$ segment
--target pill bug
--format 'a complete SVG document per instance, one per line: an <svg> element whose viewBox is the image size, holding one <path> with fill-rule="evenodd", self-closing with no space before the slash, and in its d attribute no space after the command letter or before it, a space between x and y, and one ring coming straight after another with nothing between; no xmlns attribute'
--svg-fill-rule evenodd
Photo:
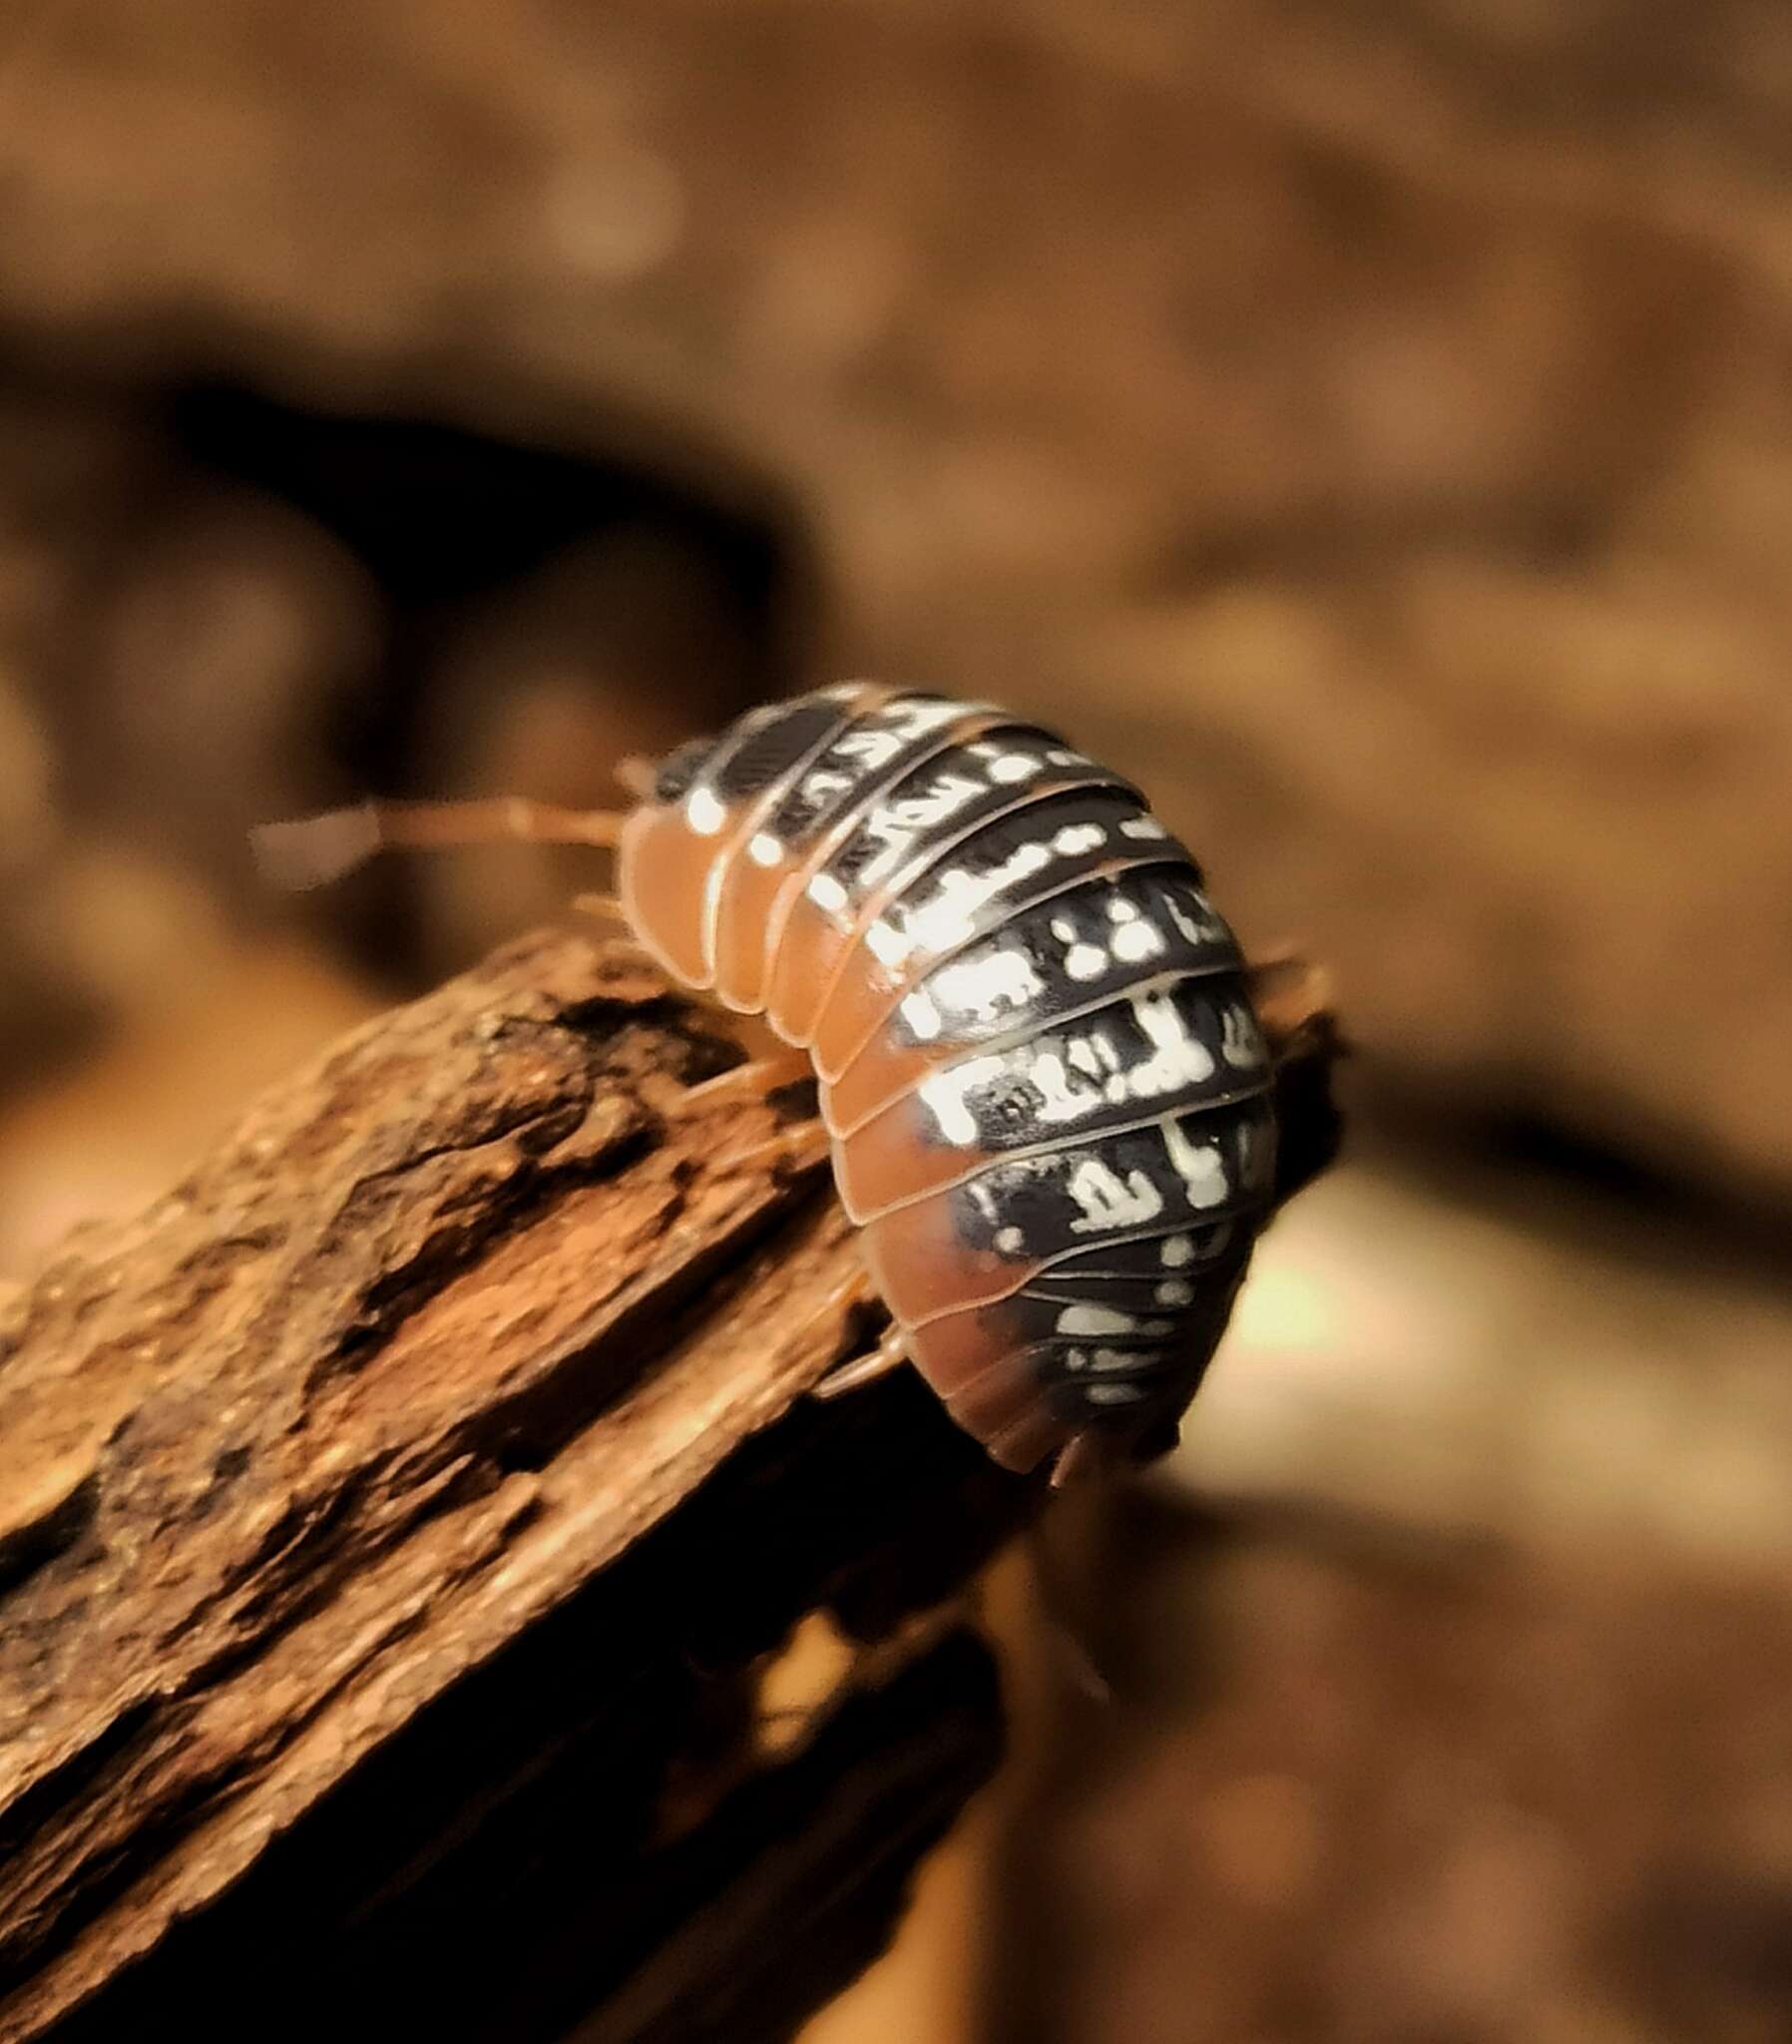
<svg viewBox="0 0 1792 2044"><path fill-rule="evenodd" d="M1276 1143L1272 1066L1235 939L1207 900L1200 869L1131 783L1046 730L989 705L855 682L753 710L643 772L638 806L619 818L517 802L372 808L266 832L263 853L314 880L386 842L462 841L498 834L615 844L620 910L640 944L682 986L740 1014L758 1014L812 1066L837 1189L892 1326L875 1355L834 1373L833 1389L911 1361L957 1421L1013 1470L1115 1454L1142 1460L1169 1447L1227 1320L1273 1191Z"/></svg>

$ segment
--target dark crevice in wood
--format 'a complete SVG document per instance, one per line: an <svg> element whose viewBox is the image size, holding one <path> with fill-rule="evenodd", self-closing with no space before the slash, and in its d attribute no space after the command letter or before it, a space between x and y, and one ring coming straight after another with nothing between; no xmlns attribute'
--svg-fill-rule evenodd
<svg viewBox="0 0 1792 2044"><path fill-rule="evenodd" d="M98 1477L89 1474L60 1495L52 1494L41 1510L12 1525L0 1538L0 1602L39 1568L71 1549L92 1527L99 1503Z"/></svg>
<svg viewBox="0 0 1792 2044"><path fill-rule="evenodd" d="M524 1158L501 1186L473 1190L464 1221L450 1217L428 1236L409 1259L384 1275L362 1294L359 1315L306 1383L312 1393L323 1389L333 1377L363 1368L401 1325L475 1265L482 1250L496 1238L540 1216L562 1197L624 1173L654 1147L654 1135L646 1127L628 1132L590 1157L559 1165L532 1160L523 1137ZM576 1133L586 1116L582 1109L552 1137L555 1145ZM471 1159L473 1147L457 1153Z"/></svg>

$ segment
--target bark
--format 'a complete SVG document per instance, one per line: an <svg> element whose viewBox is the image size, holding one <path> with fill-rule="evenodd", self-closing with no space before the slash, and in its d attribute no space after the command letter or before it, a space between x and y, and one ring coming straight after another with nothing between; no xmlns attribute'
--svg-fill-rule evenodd
<svg viewBox="0 0 1792 2044"><path fill-rule="evenodd" d="M740 1052L640 966L583 936L547 931L352 1035L255 1107L231 1137L147 1214L82 1230L31 1286L0 1292L0 2039L397 2031L479 2038L779 2038L865 1964L889 1937L914 1863L996 1763L1001 1716L992 1658L961 1610L966 1584L1041 1495L985 1463L908 1373L829 1404L802 1393L876 1324L824 1167L787 1168L773 1139L808 1103L751 1090L687 1097ZM761 1713L756 1692L768 1658L803 1620L828 1672L797 1712Z"/></svg>

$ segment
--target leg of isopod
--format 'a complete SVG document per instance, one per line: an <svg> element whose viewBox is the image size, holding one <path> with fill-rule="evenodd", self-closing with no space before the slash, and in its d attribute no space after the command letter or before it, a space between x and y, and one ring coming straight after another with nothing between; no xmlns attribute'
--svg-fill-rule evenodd
<svg viewBox="0 0 1792 2044"><path fill-rule="evenodd" d="M812 1077L812 1065L806 1052L795 1050L737 1065L689 1089L683 1096L682 1106L708 1105L733 1097L763 1097Z"/></svg>
<svg viewBox="0 0 1792 2044"><path fill-rule="evenodd" d="M799 1175L815 1168L825 1161L830 1140L817 1122L794 1125L743 1151L725 1156L723 1160L730 1170L743 1176L764 1172L783 1171Z"/></svg>
<svg viewBox="0 0 1792 2044"><path fill-rule="evenodd" d="M1051 1485L1054 1490L1091 1479L1113 1468L1114 1458L1100 1437L1087 1429L1075 1435L1057 1457L1052 1470Z"/></svg>
<svg viewBox="0 0 1792 2044"><path fill-rule="evenodd" d="M812 1387L812 1395L819 1399L831 1399L879 1380L905 1365L908 1360L904 1331L900 1323L892 1322L874 1349L837 1367Z"/></svg>

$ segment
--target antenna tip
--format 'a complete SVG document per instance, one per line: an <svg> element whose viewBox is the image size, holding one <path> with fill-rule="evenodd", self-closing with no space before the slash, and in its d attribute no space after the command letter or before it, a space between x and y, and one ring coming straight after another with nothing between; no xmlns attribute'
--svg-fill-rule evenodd
<svg viewBox="0 0 1792 2044"><path fill-rule="evenodd" d="M364 803L307 817L258 826L248 833L252 855L263 878L284 891L304 891L334 882L359 866L379 849L382 839L377 810L372 803Z"/></svg>

